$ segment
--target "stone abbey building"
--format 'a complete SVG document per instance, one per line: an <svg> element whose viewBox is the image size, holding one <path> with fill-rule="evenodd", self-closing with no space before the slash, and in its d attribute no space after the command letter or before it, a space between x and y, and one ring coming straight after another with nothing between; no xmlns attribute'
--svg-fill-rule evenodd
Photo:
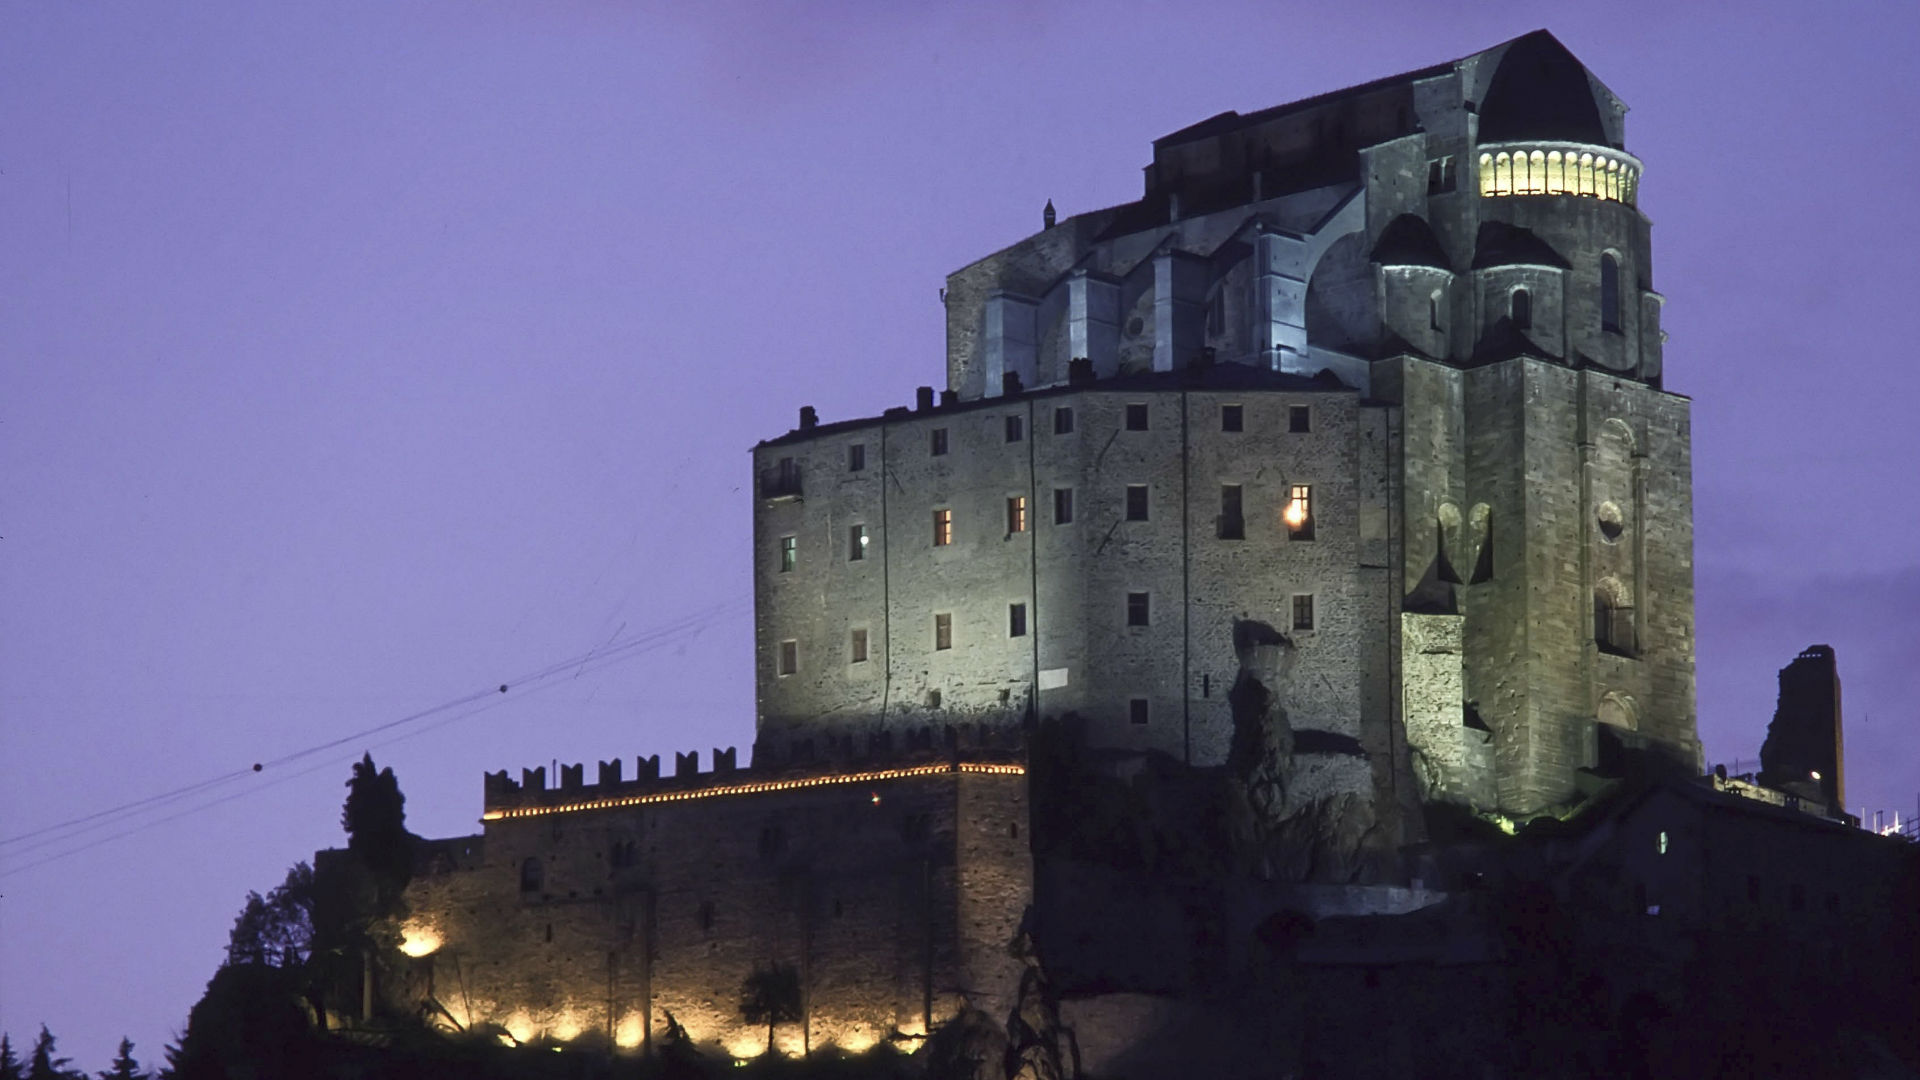
<svg viewBox="0 0 1920 1080"><path fill-rule="evenodd" d="M1236 940L1280 949L1279 910L1311 919L1431 916L1477 874L1448 871L1430 833L1436 807L1509 826L1590 796L1609 762L1628 758L1696 776L1689 401L1663 389L1662 307L1622 102L1545 31L1452 62L1251 114L1223 113L1155 141L1138 201L1063 218L948 277L946 387L876 417L800 424L754 448L757 735L751 758L620 761L487 776L483 834L429 843L409 895L416 989L459 1026L498 1023L519 1039L599 1036L625 1047L656 1044L669 1028L743 1056L768 1043L739 1008L744 979L774 965L797 972L803 1007L772 1039L786 1051L921 1038L966 1009L991 1018L1015 1045L1067 1024L1074 969L1089 1000L1116 987L1172 1000L1256 963ZM1080 1009L1079 1045L1095 1056L1157 1007L1132 997L1103 1014ZM1619 835L1669 837L1639 803ZM1203 927L1162 948L1171 924ZM1335 980L1323 1000L1366 991Z"/></svg>

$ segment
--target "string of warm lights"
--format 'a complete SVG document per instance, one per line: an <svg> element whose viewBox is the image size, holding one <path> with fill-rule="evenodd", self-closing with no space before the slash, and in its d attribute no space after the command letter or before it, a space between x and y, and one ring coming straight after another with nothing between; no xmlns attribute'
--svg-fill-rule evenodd
<svg viewBox="0 0 1920 1080"><path fill-rule="evenodd" d="M692 789L608 797L546 806L519 807L487 810L481 818L486 821L542 816L551 814L648 805L736 795L757 794L827 786L867 783L923 776L960 773L1017 776L1026 774L1026 767L1017 764L960 763L917 766L844 774L831 774Z"/></svg>

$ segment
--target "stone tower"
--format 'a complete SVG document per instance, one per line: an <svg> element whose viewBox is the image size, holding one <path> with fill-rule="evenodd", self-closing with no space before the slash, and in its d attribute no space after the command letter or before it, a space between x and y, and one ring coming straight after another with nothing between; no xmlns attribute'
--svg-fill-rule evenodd
<svg viewBox="0 0 1920 1080"><path fill-rule="evenodd" d="M1840 683L1834 649L1828 645L1812 645L1803 650L1791 663L1779 671L1779 701L1761 752L1760 783L1817 803L1837 816L1845 813L1844 758Z"/></svg>
<svg viewBox="0 0 1920 1080"><path fill-rule="evenodd" d="M1255 677L1273 705L1255 722L1283 730L1297 799L1364 799L1385 821L1436 798L1524 815L1567 800L1607 745L1625 745L1695 769L1689 403L1662 389L1661 296L1653 290L1648 218L1637 207L1642 164L1625 150L1624 105L1549 34L1537 32L1460 60L1252 114L1224 113L1155 141L1139 201L1068 217L949 276L947 388L875 418L821 424L805 409L798 429L755 448L759 748L785 757L855 732L1078 714L1100 746L1222 765L1240 724L1226 690ZM1236 642L1274 641L1253 673Z"/></svg>

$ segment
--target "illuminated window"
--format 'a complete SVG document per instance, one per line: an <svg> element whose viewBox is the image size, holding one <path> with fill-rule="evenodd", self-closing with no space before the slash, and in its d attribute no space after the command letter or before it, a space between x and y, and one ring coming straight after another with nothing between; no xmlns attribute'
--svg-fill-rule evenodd
<svg viewBox="0 0 1920 1080"><path fill-rule="evenodd" d="M935 428L930 431L930 452L932 456L942 456L948 454L948 429L943 428Z"/></svg>
<svg viewBox="0 0 1920 1080"><path fill-rule="evenodd" d="M1612 332L1619 332L1621 328L1620 315L1620 287L1618 262L1614 255L1607 253L1602 255L1601 266L1600 298L1602 330Z"/></svg>
<svg viewBox="0 0 1920 1080"><path fill-rule="evenodd" d="M1053 494L1054 524L1059 525L1070 524L1073 520L1073 488L1055 488Z"/></svg>
<svg viewBox="0 0 1920 1080"><path fill-rule="evenodd" d="M1009 443L1022 441L1024 437L1024 422L1022 417L1017 415L1010 415L1005 417L1004 423L1005 433L1005 441Z"/></svg>
<svg viewBox="0 0 1920 1080"><path fill-rule="evenodd" d="M848 446L848 470L852 472L864 471L865 466L865 444L856 443Z"/></svg>
<svg viewBox="0 0 1920 1080"><path fill-rule="evenodd" d="M1131 698L1129 704L1129 715L1130 723L1137 725L1144 725L1149 723L1149 701L1145 698Z"/></svg>
<svg viewBox="0 0 1920 1080"><path fill-rule="evenodd" d="M1315 628L1314 596L1310 594L1297 594L1292 597L1292 629L1296 631L1309 631Z"/></svg>
<svg viewBox="0 0 1920 1080"><path fill-rule="evenodd" d="M1027 526L1027 499L1023 496L1013 496L1006 499L1006 514L1007 530L1009 534L1026 532Z"/></svg>
<svg viewBox="0 0 1920 1080"><path fill-rule="evenodd" d="M1235 433L1242 432L1244 428L1243 406L1235 403L1221 406L1221 431Z"/></svg>
<svg viewBox="0 0 1920 1080"><path fill-rule="evenodd" d="M952 646L952 617L950 613L936 613L934 617L934 649L939 650L950 650Z"/></svg>
<svg viewBox="0 0 1920 1080"><path fill-rule="evenodd" d="M932 545L937 547L950 545L952 540L952 513L950 509L937 509L932 512L933 525L932 534Z"/></svg>
<svg viewBox="0 0 1920 1080"><path fill-rule="evenodd" d="M1244 540L1244 519L1242 507L1242 486L1237 484L1222 484L1221 489L1221 510L1217 525L1217 535L1219 539Z"/></svg>
<svg viewBox="0 0 1920 1080"><path fill-rule="evenodd" d="M1148 406L1144 403L1130 403L1125 406L1125 428L1130 431L1144 431L1149 429L1149 419Z"/></svg>
<svg viewBox="0 0 1920 1080"><path fill-rule="evenodd" d="M1314 537L1314 525L1311 490L1309 485L1291 485L1287 502L1281 513L1291 540L1311 541Z"/></svg>
<svg viewBox="0 0 1920 1080"><path fill-rule="evenodd" d="M1009 605L1009 637L1024 637L1027 632L1027 608L1025 603L1015 603Z"/></svg>
<svg viewBox="0 0 1920 1080"><path fill-rule="evenodd" d="M778 674L782 676L789 676L797 673L797 640L786 640L779 643L778 652Z"/></svg>
<svg viewBox="0 0 1920 1080"><path fill-rule="evenodd" d="M1144 627L1150 625L1150 598L1147 592L1129 592L1127 596L1127 625L1131 627Z"/></svg>
<svg viewBox="0 0 1920 1080"><path fill-rule="evenodd" d="M782 573L791 572L797 566L797 538L793 536L780 537L779 544L779 568Z"/></svg>
<svg viewBox="0 0 1920 1080"><path fill-rule="evenodd" d="M1146 485L1128 485L1126 489L1126 521L1145 521L1149 519L1149 506L1148 489Z"/></svg>
<svg viewBox="0 0 1920 1080"><path fill-rule="evenodd" d="M852 630L850 634L850 663L865 663L868 659L868 631L863 628Z"/></svg>
<svg viewBox="0 0 1920 1080"><path fill-rule="evenodd" d="M849 550L848 557L849 561L860 561L864 559L869 540L867 530L864 525L851 525L849 529Z"/></svg>
<svg viewBox="0 0 1920 1080"><path fill-rule="evenodd" d="M1064 406L1055 408L1053 416L1053 431L1055 435L1064 435L1071 434L1075 429L1073 408Z"/></svg>
<svg viewBox="0 0 1920 1080"><path fill-rule="evenodd" d="M1663 855L1667 854L1669 850L1669 839L1667 831L1659 831L1657 839L1657 850L1658 854Z"/></svg>
<svg viewBox="0 0 1920 1080"><path fill-rule="evenodd" d="M1514 327L1521 329L1531 329L1531 313L1530 292L1525 288L1516 288L1510 294L1510 319Z"/></svg>
<svg viewBox="0 0 1920 1080"><path fill-rule="evenodd" d="M1306 405L1294 405L1289 407L1289 433L1309 433L1311 429L1311 407Z"/></svg>

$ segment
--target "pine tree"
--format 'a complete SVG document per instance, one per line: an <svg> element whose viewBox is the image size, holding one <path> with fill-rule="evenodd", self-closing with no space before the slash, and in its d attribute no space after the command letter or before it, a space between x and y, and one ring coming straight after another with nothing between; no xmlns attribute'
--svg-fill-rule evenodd
<svg viewBox="0 0 1920 1080"><path fill-rule="evenodd" d="M76 1074L69 1070L70 1060L56 1055L55 1039L43 1023L29 1059L25 1080L76 1080Z"/></svg>
<svg viewBox="0 0 1920 1080"><path fill-rule="evenodd" d="M0 1033L0 1080L23 1080L24 1075L21 1063L11 1045L10 1036Z"/></svg>
<svg viewBox="0 0 1920 1080"><path fill-rule="evenodd" d="M342 825L348 835L348 848L372 873L379 888L380 915L392 914L411 876L414 839L405 827L404 799L391 768L378 769L368 753L354 766L342 815Z"/></svg>
<svg viewBox="0 0 1920 1080"><path fill-rule="evenodd" d="M743 1018L750 1024L766 1023L768 1028L767 1053L773 1053L776 1026L780 1023L797 1021L801 1018L802 998L797 970L790 965L776 964L765 967L757 967L743 982L739 1009Z"/></svg>
<svg viewBox="0 0 1920 1080"><path fill-rule="evenodd" d="M99 1080L150 1080L148 1074L141 1070L131 1053L133 1045L130 1039L123 1037L120 1043L118 1053L108 1070L98 1073Z"/></svg>

